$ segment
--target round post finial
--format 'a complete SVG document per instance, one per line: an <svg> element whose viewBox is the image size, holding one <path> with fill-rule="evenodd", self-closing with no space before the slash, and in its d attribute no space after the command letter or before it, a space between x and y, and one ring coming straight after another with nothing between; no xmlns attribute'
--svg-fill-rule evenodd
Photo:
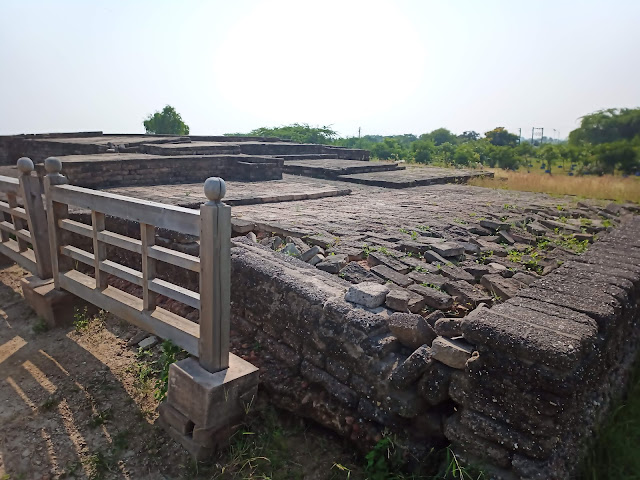
<svg viewBox="0 0 640 480"><path fill-rule="evenodd" d="M45 169L48 174L60 174L62 167L62 162L58 158L54 157L49 157L45 159L44 164Z"/></svg>
<svg viewBox="0 0 640 480"><path fill-rule="evenodd" d="M30 173L34 170L34 166L33 162L30 158L26 157L22 157L18 159L17 163L17 167L23 175L30 175Z"/></svg>
<svg viewBox="0 0 640 480"><path fill-rule="evenodd" d="M204 184L204 191L205 195L209 201L214 202L218 202L225 196L226 192L226 187L225 183L223 179L219 177L209 177Z"/></svg>

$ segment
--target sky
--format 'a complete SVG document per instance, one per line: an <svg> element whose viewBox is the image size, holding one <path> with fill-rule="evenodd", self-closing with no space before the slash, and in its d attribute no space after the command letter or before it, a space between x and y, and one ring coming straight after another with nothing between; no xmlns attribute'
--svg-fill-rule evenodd
<svg viewBox="0 0 640 480"><path fill-rule="evenodd" d="M578 125L581 116L603 108L640 106L640 1L541 0L534 2L515 1L341 0L306 1L296 0L185 0L175 1L149 0L72 1L0 0L0 134L102 130L106 133L144 133L142 120L168 103L176 108L195 135L214 135L296 123L331 127L344 136L372 134L421 134L443 126L457 133L472 129L481 133L500 126L530 138L532 127L543 127L546 136L563 138Z"/></svg>

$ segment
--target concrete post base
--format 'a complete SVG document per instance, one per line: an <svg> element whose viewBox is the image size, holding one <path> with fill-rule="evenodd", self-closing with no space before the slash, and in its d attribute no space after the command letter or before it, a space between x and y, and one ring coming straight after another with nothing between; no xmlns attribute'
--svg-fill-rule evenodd
<svg viewBox="0 0 640 480"><path fill-rule="evenodd" d="M230 353L229 368L219 372L211 373L203 369L195 358L188 358L170 365L167 400L160 406L160 422L174 439L183 445L196 460L200 461L208 459L219 449L227 445L230 437L250 411L257 394L259 370L251 364Z"/></svg>
<svg viewBox="0 0 640 480"><path fill-rule="evenodd" d="M84 309L87 304L81 299L67 292L59 290L55 290L53 279L49 279L43 280L36 276L23 277L20 281L24 297L31 308L52 328L71 324L74 318L74 308ZM95 312L96 308L91 305L90 313Z"/></svg>

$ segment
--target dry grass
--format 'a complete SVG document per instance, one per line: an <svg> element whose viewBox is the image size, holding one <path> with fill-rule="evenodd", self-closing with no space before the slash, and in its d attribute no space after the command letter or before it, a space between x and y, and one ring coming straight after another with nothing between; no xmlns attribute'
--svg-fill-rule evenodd
<svg viewBox="0 0 640 480"><path fill-rule="evenodd" d="M631 202L640 203L640 179L633 177L624 178L620 176L607 175L599 177L592 176L541 175L533 173L507 171L494 169L495 179L483 178L469 180L470 185L492 188L546 193L556 195L573 195L585 198L601 199L622 202Z"/></svg>

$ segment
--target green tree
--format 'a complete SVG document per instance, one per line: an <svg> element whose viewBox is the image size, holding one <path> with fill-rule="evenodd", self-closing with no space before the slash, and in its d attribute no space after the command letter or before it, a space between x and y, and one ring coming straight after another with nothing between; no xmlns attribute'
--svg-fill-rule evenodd
<svg viewBox="0 0 640 480"><path fill-rule="evenodd" d="M640 136L640 108L632 109L623 108L619 109L614 108L599 111L592 113L581 118L581 126L569 133L569 142L571 145L598 144L615 142L621 140L631 140Z"/></svg>
<svg viewBox="0 0 640 480"><path fill-rule="evenodd" d="M447 129L445 128L439 128L427 134L420 135L420 140L431 140L437 147L447 142L453 145L457 143L457 136Z"/></svg>
<svg viewBox="0 0 640 480"><path fill-rule="evenodd" d="M411 144L411 149L413 153L414 159L418 163L431 163L436 148L433 142L429 140L417 140Z"/></svg>
<svg viewBox="0 0 640 480"><path fill-rule="evenodd" d="M516 146L518 142L518 136L514 134L509 133L504 127L498 127L494 129L485 133L486 140L492 144L496 146Z"/></svg>
<svg viewBox="0 0 640 480"><path fill-rule="evenodd" d="M464 131L461 135L457 136L460 141L461 142L465 142L476 141L480 138L480 134L478 132L472 131Z"/></svg>
<svg viewBox="0 0 640 480"><path fill-rule="evenodd" d="M510 170L515 170L519 167L520 161L516 154L514 149L508 146L498 146L493 148L492 157L499 168Z"/></svg>
<svg viewBox="0 0 640 480"><path fill-rule="evenodd" d="M293 123L295 124L277 127L261 127L253 130L247 134L230 134L233 135L240 135L264 137L275 137L288 140L299 143L332 144L337 137L337 132L328 126L316 127L312 127L307 124Z"/></svg>
<svg viewBox="0 0 640 480"><path fill-rule="evenodd" d="M166 105L162 111L157 111L146 119L143 123L146 133L151 134L187 135L189 134L189 127L182 119L179 113L171 105Z"/></svg>
<svg viewBox="0 0 640 480"><path fill-rule="evenodd" d="M540 148L538 154L539 158L545 162L547 170L551 170L556 161L560 160L562 158L558 147L550 144L546 144Z"/></svg>
<svg viewBox="0 0 640 480"><path fill-rule="evenodd" d="M449 142L446 142L439 145L438 150L443 163L448 164L452 162L453 158L456 148L454 145Z"/></svg>
<svg viewBox="0 0 640 480"><path fill-rule="evenodd" d="M480 161L480 155L476 151L474 147L471 143L465 143L465 144L458 146L453 156L453 160L454 164L461 166L467 166L476 163Z"/></svg>
<svg viewBox="0 0 640 480"><path fill-rule="evenodd" d="M397 140L393 138L386 138L381 142L375 144L371 149L371 155L376 158L385 160L392 159L410 159L409 151L401 146Z"/></svg>
<svg viewBox="0 0 640 480"><path fill-rule="evenodd" d="M626 174L632 173L640 168L640 164L638 160L638 153L629 142L619 141L598 145L595 150L596 158L602 172L607 173L614 173L616 168Z"/></svg>

